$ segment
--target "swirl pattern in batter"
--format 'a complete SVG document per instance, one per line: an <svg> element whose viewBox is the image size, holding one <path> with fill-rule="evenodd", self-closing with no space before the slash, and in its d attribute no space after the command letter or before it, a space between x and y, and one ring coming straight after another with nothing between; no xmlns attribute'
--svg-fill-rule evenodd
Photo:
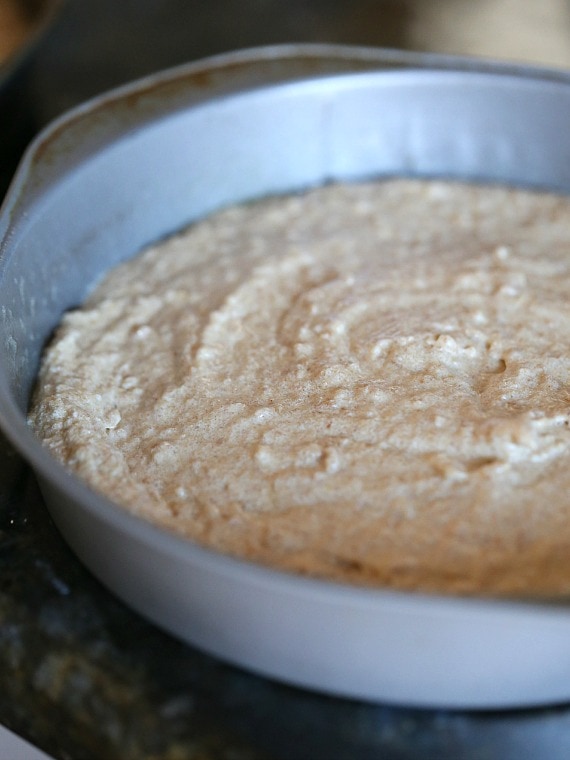
<svg viewBox="0 0 570 760"><path fill-rule="evenodd" d="M98 286L83 307L67 314L45 354L30 415L31 425L55 455L92 486L135 513L213 549L281 569L349 583L451 593L561 596L570 593L570 198L513 189L437 181L396 179L358 184L338 184L222 210L117 268Z"/></svg>

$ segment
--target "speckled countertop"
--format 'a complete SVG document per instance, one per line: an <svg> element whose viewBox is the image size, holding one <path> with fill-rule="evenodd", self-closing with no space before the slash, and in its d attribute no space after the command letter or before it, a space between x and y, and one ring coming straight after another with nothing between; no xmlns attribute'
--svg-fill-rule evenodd
<svg viewBox="0 0 570 760"><path fill-rule="evenodd" d="M119 603L86 572L63 542L48 515L30 471L0 439L0 721L60 760L403 760L413 758L466 760L556 760L570 757L570 707L500 713L461 713L404 709L325 697L270 682L223 664L163 634ZM541 4L500 0L358 0L349 3L338 0L212 0L208 3L189 0L67 0L62 16L0 104L0 182L2 191L25 144L43 124L69 107L101 91L154 70L226 50L274 42L311 41L382 45L487 54L562 65L570 64L570 9L562 0L547 0Z"/></svg>

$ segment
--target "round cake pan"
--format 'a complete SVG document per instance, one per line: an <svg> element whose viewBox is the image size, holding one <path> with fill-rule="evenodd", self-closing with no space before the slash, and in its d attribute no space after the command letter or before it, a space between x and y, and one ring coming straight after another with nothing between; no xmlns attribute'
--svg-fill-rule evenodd
<svg viewBox="0 0 570 760"><path fill-rule="evenodd" d="M564 191L570 190L570 76L563 73L388 51L310 45L269 48L230 54L162 73L92 101L52 124L29 149L13 182L0 217L0 420L3 430L34 468L56 525L82 561L112 591L142 615L183 640L225 660L273 678L331 694L419 706L466 708L508 708L565 701L570 698L570 609L562 603L451 598L357 588L285 574L214 553L139 520L87 488L50 457L26 426L26 410L42 347L65 309L78 305L101 273L154 241L221 206L329 181L392 175L433 176L501 182Z"/></svg>

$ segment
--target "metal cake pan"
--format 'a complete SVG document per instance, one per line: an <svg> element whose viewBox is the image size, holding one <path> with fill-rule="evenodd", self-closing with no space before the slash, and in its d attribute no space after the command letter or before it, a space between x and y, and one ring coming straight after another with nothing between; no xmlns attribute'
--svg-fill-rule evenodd
<svg viewBox="0 0 570 760"><path fill-rule="evenodd" d="M34 468L53 519L80 559L112 591L142 615L186 642L242 667L295 685L337 695L418 706L484 709L539 705L570 699L570 609L564 604L453 598L355 588L281 573L207 551L134 517L86 487L51 458L27 428L25 414L42 347L65 309L77 305L102 272L160 237L225 204L338 179L402 174L496 181L568 192L570 188L570 78L566 73L399 52L333 46L306 45L265 48L225 55L156 75L89 102L52 124L26 152L0 215L0 423L7 436Z"/></svg>

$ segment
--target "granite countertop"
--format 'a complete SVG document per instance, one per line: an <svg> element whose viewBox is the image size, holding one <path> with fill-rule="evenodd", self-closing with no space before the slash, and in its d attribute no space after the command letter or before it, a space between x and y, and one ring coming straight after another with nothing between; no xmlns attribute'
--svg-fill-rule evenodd
<svg viewBox="0 0 570 760"><path fill-rule="evenodd" d="M179 642L150 625L119 602L84 569L64 543L50 519L31 472L3 440L0 444L0 722L62 760L373 760L405 760L412 758L467 760L570 758L570 707L498 713L469 713L406 709L327 697L278 684L226 665ZM290 0L213 0L208 3L189 0L68 0L58 23L21 73L9 99L1 100L0 129L11 136L0 152L0 179L5 185L26 142L50 119L93 94L158 69L226 50L276 42L326 41L478 53L563 65L570 63L570 34L565 3L553 0L539 4L478 0L479 17L466 0ZM513 34L513 10L516 6L520 32Z"/></svg>

